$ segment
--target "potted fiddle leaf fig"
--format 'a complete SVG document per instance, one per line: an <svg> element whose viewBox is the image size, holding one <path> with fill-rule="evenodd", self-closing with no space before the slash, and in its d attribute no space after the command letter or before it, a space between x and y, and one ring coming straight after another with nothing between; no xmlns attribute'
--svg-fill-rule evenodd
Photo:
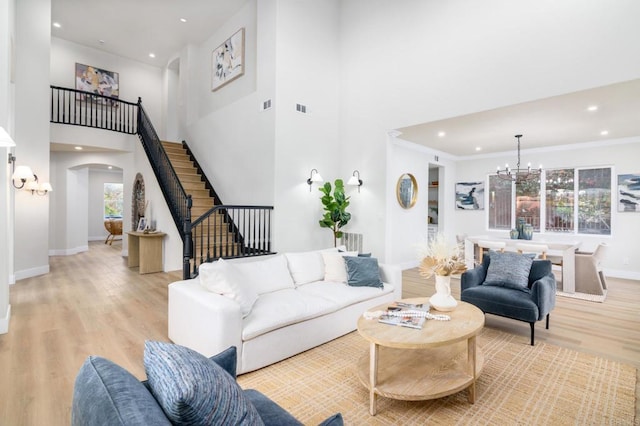
<svg viewBox="0 0 640 426"><path fill-rule="evenodd" d="M345 210L349 205L349 197L345 196L344 185L342 179L336 179L334 184L333 195L332 192L332 186L330 182L327 182L318 189L323 193L321 200L325 212L319 223L321 228L328 228L332 230L334 237L334 246L337 246L337 239L342 237L343 233L341 230L349 221L352 215Z"/></svg>

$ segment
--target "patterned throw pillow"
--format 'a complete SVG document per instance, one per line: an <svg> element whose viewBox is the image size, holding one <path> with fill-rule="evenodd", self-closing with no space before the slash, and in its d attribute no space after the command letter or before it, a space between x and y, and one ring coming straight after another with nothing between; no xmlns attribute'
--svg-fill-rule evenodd
<svg viewBox="0 0 640 426"><path fill-rule="evenodd" d="M150 387L156 399L172 423L184 425L262 425L263 423L255 407L246 399L242 390L233 378L221 367L213 361L186 347L162 342L146 341L144 353L144 365Z"/></svg>
<svg viewBox="0 0 640 426"><path fill-rule="evenodd" d="M528 291L529 274L533 260L531 257L515 253L507 252L503 253L494 251L489 251L490 260L485 281L482 285L498 286Z"/></svg>

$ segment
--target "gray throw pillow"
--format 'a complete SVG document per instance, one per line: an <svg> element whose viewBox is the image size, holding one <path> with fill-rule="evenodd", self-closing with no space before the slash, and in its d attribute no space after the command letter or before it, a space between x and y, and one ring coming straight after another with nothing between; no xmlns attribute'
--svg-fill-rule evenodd
<svg viewBox="0 0 640 426"><path fill-rule="evenodd" d="M515 253L507 252L503 253L494 251L489 251L490 261L487 272L486 278L483 285L498 286L528 291L529 274L533 260L531 257Z"/></svg>
<svg viewBox="0 0 640 426"><path fill-rule="evenodd" d="M144 364L150 388L166 415L174 424L205 425L262 425L263 423L255 407L246 399L242 390L235 380L215 362L186 347L162 342L146 341L144 353Z"/></svg>
<svg viewBox="0 0 640 426"><path fill-rule="evenodd" d="M344 258L348 277L347 284L351 286L368 286L372 287L383 288L383 284L380 278L378 262L376 258L370 257L357 257L345 256Z"/></svg>

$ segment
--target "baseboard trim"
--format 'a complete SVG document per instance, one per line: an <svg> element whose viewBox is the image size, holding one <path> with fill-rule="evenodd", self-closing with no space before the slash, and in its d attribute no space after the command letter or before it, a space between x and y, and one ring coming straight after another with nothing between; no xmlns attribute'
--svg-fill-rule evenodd
<svg viewBox="0 0 640 426"><path fill-rule="evenodd" d="M638 280L640 281L640 271L617 270L605 268L603 271L606 277L610 277L623 279Z"/></svg>
<svg viewBox="0 0 640 426"><path fill-rule="evenodd" d="M88 251L89 249L88 245L84 245L86 246L81 246L69 249L51 250L49 250L49 256L66 256Z"/></svg>
<svg viewBox="0 0 640 426"><path fill-rule="evenodd" d="M15 278L14 282L18 280L29 278L49 273L49 264L42 266L25 270L15 272Z"/></svg>
<svg viewBox="0 0 640 426"><path fill-rule="evenodd" d="M10 321L11 313L11 305L9 304L7 308L6 315L2 318L0 318L0 334L4 334L8 333Z"/></svg>

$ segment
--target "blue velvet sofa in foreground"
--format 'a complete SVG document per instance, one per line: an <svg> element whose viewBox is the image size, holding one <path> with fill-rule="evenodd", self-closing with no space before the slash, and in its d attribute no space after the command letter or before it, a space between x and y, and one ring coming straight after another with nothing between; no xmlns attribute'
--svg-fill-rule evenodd
<svg viewBox="0 0 640 426"><path fill-rule="evenodd" d="M531 335L530 343L534 346L534 338L535 322L546 318L546 328L549 329L549 314L555 306L556 298L556 280L549 260L533 260L530 256L507 252L503 253L491 251L483 259L483 263L471 270L464 272L461 277L461 300L473 304L484 312L530 323Z"/></svg>
<svg viewBox="0 0 640 426"><path fill-rule="evenodd" d="M144 362L148 380L141 382L123 368L104 358L96 356L87 357L75 380L72 407L72 425L146 425L275 425L282 426L302 424L284 409L256 390L242 390L236 381L236 348L232 347L209 359L186 347L168 343L147 341L145 345ZM332 426L343 426L342 416L338 413L325 420L321 425Z"/></svg>

